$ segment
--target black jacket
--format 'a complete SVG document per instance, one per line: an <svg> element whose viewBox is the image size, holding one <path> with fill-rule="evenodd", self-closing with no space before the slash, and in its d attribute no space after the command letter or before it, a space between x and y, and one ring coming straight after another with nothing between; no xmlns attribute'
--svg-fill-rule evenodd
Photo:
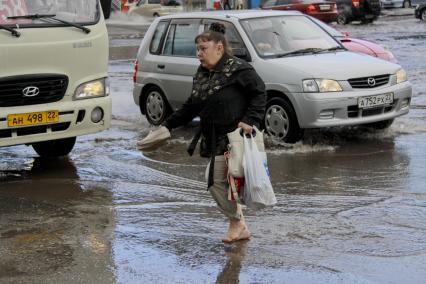
<svg viewBox="0 0 426 284"><path fill-rule="evenodd" d="M200 155L204 157L211 157L217 155L222 155L227 149L228 140L226 134L235 130L239 122L242 122L259 127L264 115L266 102L266 95L264 83L250 64L238 58L225 54L211 71L200 65L193 79L193 87L191 95L179 110L170 116L163 125L170 130L189 122L197 116L201 117L199 134L202 136L200 151ZM190 155L198 140L197 134L192 144L192 149L189 149Z"/></svg>

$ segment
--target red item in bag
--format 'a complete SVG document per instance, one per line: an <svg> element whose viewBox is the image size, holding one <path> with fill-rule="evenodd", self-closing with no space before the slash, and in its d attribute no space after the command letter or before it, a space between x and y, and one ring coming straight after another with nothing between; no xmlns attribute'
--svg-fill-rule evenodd
<svg viewBox="0 0 426 284"><path fill-rule="evenodd" d="M227 172L228 188L228 193L227 191L228 200L233 201L235 201L239 203L243 203L242 200L242 194L243 192L245 179L244 178L240 178L234 177L228 173ZM229 152L224 153L226 165L228 164Z"/></svg>

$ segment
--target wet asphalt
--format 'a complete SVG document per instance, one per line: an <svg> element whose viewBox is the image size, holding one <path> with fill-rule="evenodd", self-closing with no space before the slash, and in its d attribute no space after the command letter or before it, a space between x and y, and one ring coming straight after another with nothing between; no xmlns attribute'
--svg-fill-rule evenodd
<svg viewBox="0 0 426 284"><path fill-rule="evenodd" d="M221 237L226 228L226 220L218 211L205 187L204 171L207 161L198 157L188 157L185 150L193 134L196 123L174 131L173 138L158 150L144 153L136 150L136 141L147 134L151 128L132 101L132 62L146 27L121 16L110 21L109 28L111 49L109 70L113 103L113 125L108 131L78 138L78 143L69 157L51 160L39 159L30 147L23 146L0 148L0 283L424 283L426 272L426 67L424 60L426 25L410 16L390 10L389 14L373 24L362 26L356 23L337 28L348 32L351 36L371 40L388 47L406 70L414 91L410 114L400 118L386 131L374 132L358 127L307 131L304 139L293 146L266 139L270 171L278 203L274 208L260 211L244 210L252 235L252 240L229 245L221 243Z"/></svg>

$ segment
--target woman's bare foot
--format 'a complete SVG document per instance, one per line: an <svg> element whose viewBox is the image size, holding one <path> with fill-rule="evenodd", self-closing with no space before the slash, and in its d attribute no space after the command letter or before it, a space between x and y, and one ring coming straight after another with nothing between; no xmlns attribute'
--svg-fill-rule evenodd
<svg viewBox="0 0 426 284"><path fill-rule="evenodd" d="M230 220L229 228L228 231L222 239L223 242L228 242L226 243L242 240L249 239L251 235L244 221L240 220Z"/></svg>

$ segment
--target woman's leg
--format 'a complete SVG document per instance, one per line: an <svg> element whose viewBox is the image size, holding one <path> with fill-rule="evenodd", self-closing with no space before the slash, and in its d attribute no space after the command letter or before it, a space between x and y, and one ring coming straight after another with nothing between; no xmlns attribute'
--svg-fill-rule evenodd
<svg viewBox="0 0 426 284"><path fill-rule="evenodd" d="M234 201L229 201L227 195L228 189L227 174L227 170L224 157L222 156L215 156L214 175L214 183L209 189L210 192L213 198L216 202L218 206L220 211L229 218L229 226L228 231L223 238L223 241L228 242L244 239L248 239L250 236L250 232L249 232L245 222L241 207L242 206Z"/></svg>

